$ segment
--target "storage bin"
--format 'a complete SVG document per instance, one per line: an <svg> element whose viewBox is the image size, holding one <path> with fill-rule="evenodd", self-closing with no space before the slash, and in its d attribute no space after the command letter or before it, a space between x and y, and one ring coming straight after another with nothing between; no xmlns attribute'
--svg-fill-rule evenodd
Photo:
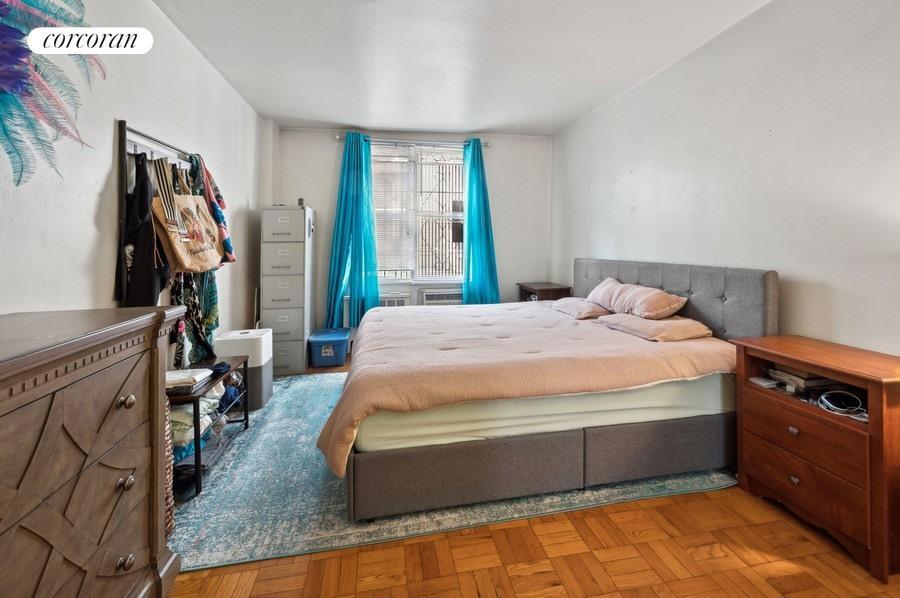
<svg viewBox="0 0 900 598"><path fill-rule="evenodd" d="M248 378L246 382L249 396L249 409L256 410L262 408L272 396L273 356L272 333L271 329L261 329L236 330L225 332L214 339L214 352L220 357L243 355L248 355Z"/></svg>
<svg viewBox="0 0 900 598"><path fill-rule="evenodd" d="M339 328L335 329L317 329L309 337L310 362L313 367L324 367L339 366L344 364L348 353L350 328Z"/></svg>

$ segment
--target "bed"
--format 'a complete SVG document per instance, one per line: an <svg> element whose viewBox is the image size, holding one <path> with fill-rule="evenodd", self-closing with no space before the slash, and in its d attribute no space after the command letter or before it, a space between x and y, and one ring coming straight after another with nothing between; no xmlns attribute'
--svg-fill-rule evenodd
<svg viewBox="0 0 900 598"><path fill-rule="evenodd" d="M349 516L353 520L565 490L646 477L728 467L735 463L734 352L727 338L775 334L777 326L777 274L771 271L577 258L574 269L575 295L584 297L606 277L657 288L689 298L680 314L704 322L713 332L714 338L654 344L591 321L578 321L558 313L545 303L374 310L365 317L354 346L354 358L344 391L318 441L333 472L347 478Z"/></svg>

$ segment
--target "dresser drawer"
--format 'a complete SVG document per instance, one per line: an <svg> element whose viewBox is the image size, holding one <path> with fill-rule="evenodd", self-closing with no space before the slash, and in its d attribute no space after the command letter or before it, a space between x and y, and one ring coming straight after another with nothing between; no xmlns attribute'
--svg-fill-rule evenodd
<svg viewBox="0 0 900 598"><path fill-rule="evenodd" d="M93 465L74 478L13 525L4 528L0 542L10 542L18 548L0 559L0 579L4 580L4 596L58 595L124 596L136 580L138 571L149 566L148 500L150 487L150 426L148 421ZM131 583L104 590L95 587L95 579L89 572L96 569L98 579L132 577ZM119 557L127 558L129 554L137 555L127 571L116 567Z"/></svg>
<svg viewBox="0 0 900 598"><path fill-rule="evenodd" d="M138 595L150 575L150 531L147 513L150 508L149 496L145 496L124 518L121 526L104 543L94 557L97 564L96 574L87 580L93 596L114 597Z"/></svg>
<svg viewBox="0 0 900 598"><path fill-rule="evenodd" d="M150 491L151 457L150 423L146 422L100 459L76 478L71 493L62 491L55 493L47 502L65 514L82 536L98 543L105 542L119 530L124 520Z"/></svg>
<svg viewBox="0 0 900 598"><path fill-rule="evenodd" d="M305 210L297 209L265 209L262 214L262 242L303 242L305 238Z"/></svg>
<svg viewBox="0 0 900 598"><path fill-rule="evenodd" d="M817 517L836 530L865 545L869 545L869 514L868 493L857 486L744 430L742 434L743 450L741 466L746 469L743 473L757 480L778 494L781 499Z"/></svg>
<svg viewBox="0 0 900 598"><path fill-rule="evenodd" d="M3 514L2 524L12 523L106 453L112 447L149 418L149 353L145 352L122 361L22 407L0 418L0 479L15 480L17 496Z"/></svg>
<svg viewBox="0 0 900 598"><path fill-rule="evenodd" d="M304 310L300 308L297 309L267 309L262 311L261 323L263 328L272 328L273 342L286 341L304 341Z"/></svg>
<svg viewBox="0 0 900 598"><path fill-rule="evenodd" d="M282 375L291 374L304 371L305 367L305 342L301 341L290 341L288 342L279 342L273 343L273 372L277 375Z"/></svg>
<svg viewBox="0 0 900 598"><path fill-rule="evenodd" d="M87 460L88 465L97 459L148 419L150 415L150 405L154 398L150 393L149 376L151 357L150 352L145 352L82 380L61 390L57 394L62 394L63 406L63 421L68 435L82 447L91 446Z"/></svg>
<svg viewBox="0 0 900 598"><path fill-rule="evenodd" d="M787 405L746 386L742 391L742 425L744 429L829 471L863 488L869 488L868 472L869 468L869 434L805 413L804 405Z"/></svg>
<svg viewBox="0 0 900 598"><path fill-rule="evenodd" d="M261 247L261 271L263 275L300 275L304 273L304 243L263 243Z"/></svg>

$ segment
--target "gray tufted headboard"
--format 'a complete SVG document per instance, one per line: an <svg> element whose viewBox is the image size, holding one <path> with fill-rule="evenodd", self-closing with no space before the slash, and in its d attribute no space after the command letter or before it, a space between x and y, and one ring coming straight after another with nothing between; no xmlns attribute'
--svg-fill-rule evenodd
<svg viewBox="0 0 900 598"><path fill-rule="evenodd" d="M658 288L670 293L690 298L679 314L700 321L709 326L715 336L724 339L778 334L778 275L776 271L706 266L578 258L574 262L574 291L576 296L586 297L597 284L609 276L623 282Z"/></svg>

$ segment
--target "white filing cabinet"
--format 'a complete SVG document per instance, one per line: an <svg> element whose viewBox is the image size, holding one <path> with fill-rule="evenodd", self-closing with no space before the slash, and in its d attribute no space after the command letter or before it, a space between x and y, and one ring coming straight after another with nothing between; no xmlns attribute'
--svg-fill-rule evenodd
<svg viewBox="0 0 900 598"><path fill-rule="evenodd" d="M306 343L312 330L313 304L313 253L314 211L309 208L276 206L263 209L262 215L260 281L260 327L272 329L273 341L273 374L278 375L302 373L307 368Z"/></svg>

